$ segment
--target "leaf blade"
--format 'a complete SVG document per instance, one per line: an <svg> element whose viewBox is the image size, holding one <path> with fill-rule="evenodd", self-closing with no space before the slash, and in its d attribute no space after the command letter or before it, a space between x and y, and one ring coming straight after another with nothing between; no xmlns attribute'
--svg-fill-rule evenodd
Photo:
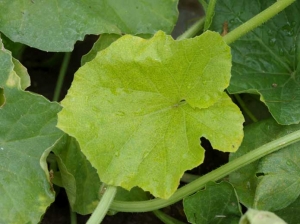
<svg viewBox="0 0 300 224"><path fill-rule="evenodd" d="M0 220L1 223L38 223L47 208L54 200L54 193L50 181L49 174L47 169L46 158L52 148L62 135L61 131L55 127L57 120L56 116L61 107L56 103L51 103L43 97L38 95L23 91L21 85L21 78L16 74L11 54L1 46L0 55L1 68L0 71L0 86L4 89L5 103L0 110L0 187L0 198L1 202L0 207L2 214ZM24 87L28 84L26 77L26 73L19 67L25 78ZM18 62L16 66L21 66Z"/></svg>
<svg viewBox="0 0 300 224"><path fill-rule="evenodd" d="M293 5L287 8L269 21L241 38L231 45L233 58L232 78L228 91L233 94L238 93L246 93L259 94L261 97L261 101L265 103L274 118L278 123L286 125L300 123L300 117L297 112L300 106L298 98L300 93L298 88L299 84L299 54L297 54L299 47L299 17L295 16L300 12L300 3L296 1ZM264 1L259 1L254 5L247 1L241 1L236 4L230 1L226 1L218 2L216 8L216 15L212 24L213 29L222 32L222 25L225 21L229 22L229 29L232 30L272 4L272 0Z"/></svg>
<svg viewBox="0 0 300 224"><path fill-rule="evenodd" d="M13 2L3 0L0 4L1 13L0 14L0 30L8 37L15 42L20 42L33 47L48 51L72 51L74 43L78 40L82 40L86 34L116 33L114 34L128 33L133 34L150 33L152 34L158 30L163 30L170 33L177 19L178 14L177 7L178 0L170 0L138 1L130 0L125 3L119 0L109 1L106 0L102 1L92 0L85 2L63 1L58 2L45 0L39 1L34 0L25 2L18 0Z"/></svg>
<svg viewBox="0 0 300 224"><path fill-rule="evenodd" d="M223 91L229 83L230 73L230 51L217 33L208 32L197 38L190 40L175 41L160 31L152 38L147 40L127 35L117 40L104 50L98 53L95 59L81 68L76 75L74 81L66 99L62 101L63 109L59 116L58 127L76 138L87 158L96 168L101 179L105 183L123 187L127 189L137 186L149 191L156 196L167 198L174 192L184 171L200 164L204 157L204 149L200 146L199 137L207 135L211 140L213 145L224 151L236 151L242 139L242 125L243 119L239 110ZM210 79L215 79L215 82L201 82L208 80L209 66L211 74ZM216 68L216 62L220 60L220 68ZM182 59L180 64L174 65L178 59ZM85 121L81 124L77 124L79 120ZM228 119L222 119L224 115Z"/></svg>

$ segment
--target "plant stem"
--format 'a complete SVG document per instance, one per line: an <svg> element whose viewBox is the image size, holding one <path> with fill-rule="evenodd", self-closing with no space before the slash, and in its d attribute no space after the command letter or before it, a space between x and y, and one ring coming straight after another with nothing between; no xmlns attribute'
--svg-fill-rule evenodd
<svg viewBox="0 0 300 224"><path fill-rule="evenodd" d="M178 40L182 40L188 38L194 37L199 31L203 29L205 20L205 17L204 17L202 18L201 18L187 30L182 34L175 39Z"/></svg>
<svg viewBox="0 0 300 224"><path fill-rule="evenodd" d="M54 93L53 101L58 101L61 91L63 83L66 73L68 65L70 60L71 52L66 52L68 53L65 53L62 64L60 69L59 76L57 81L56 86Z"/></svg>
<svg viewBox="0 0 300 224"><path fill-rule="evenodd" d="M70 223L73 224L77 224L77 215L74 211L73 213L72 209L70 205Z"/></svg>
<svg viewBox="0 0 300 224"><path fill-rule="evenodd" d="M206 17L204 27L204 31L208 30L212 22L215 12L215 7L217 0L210 0L206 11Z"/></svg>
<svg viewBox="0 0 300 224"><path fill-rule="evenodd" d="M205 12L206 12L208 5L206 1L204 0L198 0L202 6Z"/></svg>
<svg viewBox="0 0 300 224"><path fill-rule="evenodd" d="M248 108L244 102L238 94L234 94L235 99L236 99L239 104L241 108L248 116L253 122L257 122L258 120L252 113Z"/></svg>
<svg viewBox="0 0 300 224"><path fill-rule="evenodd" d="M268 143L262 146L257 148L250 152L232 161L209 173L186 185L177 190L169 199L156 199L145 201L126 202L120 201L114 201L110 207L112 210L126 212L143 212L155 210L168 206L179 201L193 193L205 187L206 183L210 181L216 181L226 176L232 172L253 162L265 156L282 148L298 141L300 141L300 129Z"/></svg>
<svg viewBox="0 0 300 224"><path fill-rule="evenodd" d="M159 210L154 210L153 212L156 216L158 218L164 223L167 224L184 224L184 222L182 222L172 217L171 217L163 212Z"/></svg>
<svg viewBox="0 0 300 224"><path fill-rule="evenodd" d="M87 224L97 224L101 223L101 222L105 216L114 198L117 191L117 187L113 186L107 186L107 187L100 201L95 210L87 222Z"/></svg>
<svg viewBox="0 0 300 224"><path fill-rule="evenodd" d="M297 0L277 0L275 3L249 20L233 30L223 37L224 40L228 45L232 43L238 39L242 36L251 31L265 22L283 10L291 4Z"/></svg>

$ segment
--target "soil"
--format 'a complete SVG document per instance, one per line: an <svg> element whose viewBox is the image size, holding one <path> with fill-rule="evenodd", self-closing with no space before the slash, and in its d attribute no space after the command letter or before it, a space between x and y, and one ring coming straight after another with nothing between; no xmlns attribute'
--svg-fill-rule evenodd
<svg viewBox="0 0 300 224"><path fill-rule="evenodd" d="M60 68L64 53L50 53L37 50L33 48L27 47L23 53L20 59L23 65L27 68L31 78L31 85L27 90L40 94L51 100L52 100ZM60 98L61 101L66 94L70 86L73 79L73 75L80 66L80 62L82 55L86 54L91 48L94 42L97 40L98 36L90 35L80 42L77 42L72 53L66 76ZM179 4L179 9L180 15L176 26L172 35L175 38L182 33L192 24L203 15L203 10L197 0L181 0ZM48 209L41 221L42 224L63 224L70 223L70 216L69 207L66 194L64 189L60 189L55 201ZM202 175L224 164L228 161L228 153L224 153L212 149L209 142L205 139L201 139L202 145L206 150L204 164L189 172L193 174ZM146 213L118 213L113 216L106 216L102 223L125 224L135 224L139 223L150 224L156 224L163 223L151 212ZM187 223L183 210L182 203L180 202L162 209L163 212L177 219ZM90 215L77 215L77 224L85 223Z"/></svg>

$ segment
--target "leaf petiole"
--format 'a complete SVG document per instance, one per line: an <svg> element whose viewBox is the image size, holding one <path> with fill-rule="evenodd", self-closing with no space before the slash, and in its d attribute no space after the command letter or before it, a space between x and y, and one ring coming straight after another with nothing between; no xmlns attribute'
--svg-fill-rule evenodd
<svg viewBox="0 0 300 224"><path fill-rule="evenodd" d="M233 30L223 37L224 41L229 45L238 39L242 36L253 30L264 23L268 20L273 17L297 0L280 0L282 1L278 1L243 24ZM202 29L206 27L208 23L206 17L203 17L176 39L180 40L193 37ZM214 5L212 3L211 7L214 9ZM214 15L209 15L212 16Z"/></svg>
<svg viewBox="0 0 300 224"><path fill-rule="evenodd" d="M273 17L297 0L280 0L282 1L277 1L272 5L252 18L233 30L223 37L224 40L228 45L232 43L238 39L242 36L253 30L264 23L268 20Z"/></svg>
<svg viewBox="0 0 300 224"><path fill-rule="evenodd" d="M175 39L177 40L182 40L188 38L194 37L199 31L203 29L205 20L205 17L204 17L200 19L195 23L188 29L182 34Z"/></svg>
<svg viewBox="0 0 300 224"><path fill-rule="evenodd" d="M53 98L53 101L58 101L59 99L62 87L66 73L70 60L71 54L71 52L66 52L68 53L65 53L62 64L60 70L58 79L56 85Z"/></svg>
<svg viewBox="0 0 300 224"><path fill-rule="evenodd" d="M206 12L208 5L208 3L204 0L198 0L202 6L205 12Z"/></svg>
<svg viewBox="0 0 300 224"><path fill-rule="evenodd" d="M215 12L215 7L217 0L210 0L206 11L206 17L204 27L204 31L208 30L212 22Z"/></svg>
<svg viewBox="0 0 300 224"><path fill-rule="evenodd" d="M101 185L101 189L103 189L105 188L105 192L104 192L102 197L94 212L93 212L91 216L87 222L87 224L97 224L101 223L101 222L105 216L115 196L117 191L117 187L113 186L109 186L103 188Z"/></svg>

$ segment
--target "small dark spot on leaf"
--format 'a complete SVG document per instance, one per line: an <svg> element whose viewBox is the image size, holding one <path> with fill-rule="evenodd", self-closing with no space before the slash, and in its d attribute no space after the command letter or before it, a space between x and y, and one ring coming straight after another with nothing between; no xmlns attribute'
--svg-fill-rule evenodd
<svg viewBox="0 0 300 224"><path fill-rule="evenodd" d="M256 177L264 176L264 173L256 173Z"/></svg>
<svg viewBox="0 0 300 224"><path fill-rule="evenodd" d="M278 86L276 85L278 84L274 83L273 82L272 87L276 88Z"/></svg>

